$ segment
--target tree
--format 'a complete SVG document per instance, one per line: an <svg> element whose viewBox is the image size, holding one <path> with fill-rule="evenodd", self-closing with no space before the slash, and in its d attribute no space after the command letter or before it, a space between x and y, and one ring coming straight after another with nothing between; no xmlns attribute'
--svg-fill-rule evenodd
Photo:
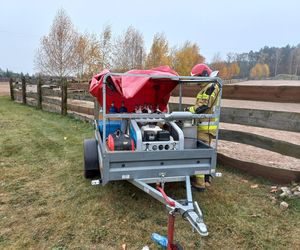
<svg viewBox="0 0 300 250"><path fill-rule="evenodd" d="M122 35L115 41L114 46L115 49L113 53L113 64L114 70L118 71L123 72L127 71L131 69L142 69L144 65L145 58L145 54L144 41L142 34L132 26L129 26L125 33Z"/></svg>
<svg viewBox="0 0 300 250"><path fill-rule="evenodd" d="M227 56L227 63L229 64L233 62L234 60L235 62L236 56L237 55L232 52L228 52L230 53L227 53L226 58Z"/></svg>
<svg viewBox="0 0 300 250"><path fill-rule="evenodd" d="M270 70L268 64L263 64L262 67L262 76L265 77L269 77L270 73Z"/></svg>
<svg viewBox="0 0 300 250"><path fill-rule="evenodd" d="M96 39L95 35L86 34L78 36L78 37L75 48L75 64L77 71L78 76L81 81L83 76L89 78L94 74L99 71L99 70L102 66L100 48L100 44L98 40Z"/></svg>
<svg viewBox="0 0 300 250"><path fill-rule="evenodd" d="M219 77L223 79L227 79L227 68L226 64L222 59L220 53L216 53L213 58L212 61L211 65L210 65L213 70L215 70L219 71Z"/></svg>
<svg viewBox="0 0 300 250"><path fill-rule="evenodd" d="M57 12L52 25L49 34L45 36L41 39L41 43L40 47L37 52L35 60L35 66L37 70L41 73L53 76L57 76L61 78L68 76L73 73L76 67L75 64L75 52L77 37L77 33L74 28L70 18L62 8Z"/></svg>
<svg viewBox="0 0 300 250"><path fill-rule="evenodd" d="M296 49L295 62L295 73L293 74L298 75L298 72L300 72L299 70L300 62L300 44L299 44Z"/></svg>
<svg viewBox="0 0 300 250"><path fill-rule="evenodd" d="M232 53L228 53L227 56L227 62L223 61L219 53L218 53L214 55L211 65L212 69L220 71L219 72L219 76L223 79L227 80L231 80L234 77L238 76L240 73L240 68L237 62L233 62L232 60L237 58L237 56Z"/></svg>
<svg viewBox="0 0 300 250"><path fill-rule="evenodd" d="M178 75L190 75L190 74L192 67L199 63L204 63L205 59L200 53L200 49L198 45L189 41L186 41L182 47L180 49L176 50L172 59L173 68L180 74Z"/></svg>
<svg viewBox="0 0 300 250"><path fill-rule="evenodd" d="M280 58L281 54L281 49L279 48L278 47L275 51L275 63L274 76L278 75L277 74L278 69L278 65L279 65L281 57Z"/></svg>
<svg viewBox="0 0 300 250"><path fill-rule="evenodd" d="M111 27L112 26L109 25L105 26L100 36L100 44L101 62L101 69L108 69L111 67L112 63L112 32Z"/></svg>
<svg viewBox="0 0 300 250"><path fill-rule="evenodd" d="M252 69L251 67L250 73L250 77L254 79L254 78L258 77L258 68L256 64Z"/></svg>
<svg viewBox="0 0 300 250"><path fill-rule="evenodd" d="M230 74L228 77L229 79L233 79L231 78L238 76L240 72L240 68L238 64L239 63L234 62L228 65L228 66Z"/></svg>
<svg viewBox="0 0 300 250"><path fill-rule="evenodd" d="M270 73L269 66L267 64L263 64L257 63L250 71L250 77L255 79L256 78L261 79L263 77L268 77Z"/></svg>
<svg viewBox="0 0 300 250"><path fill-rule="evenodd" d="M168 65L172 62L171 61L169 54L169 49L168 42L165 37L164 33L156 33L154 36L151 48L146 60L145 64L146 68L152 68L163 65Z"/></svg>
<svg viewBox="0 0 300 250"><path fill-rule="evenodd" d="M5 76L8 78L10 78L12 74L7 68L6 71Z"/></svg>

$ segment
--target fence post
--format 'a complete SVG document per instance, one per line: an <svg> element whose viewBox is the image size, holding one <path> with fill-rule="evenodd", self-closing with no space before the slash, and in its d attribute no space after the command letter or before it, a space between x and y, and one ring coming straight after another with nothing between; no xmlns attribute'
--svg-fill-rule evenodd
<svg viewBox="0 0 300 250"><path fill-rule="evenodd" d="M37 87L37 107L38 109L42 109L42 80L41 76L38 76Z"/></svg>
<svg viewBox="0 0 300 250"><path fill-rule="evenodd" d="M15 100L14 95L14 87L13 80L11 77L9 81L10 88L10 92L11 100L14 101Z"/></svg>
<svg viewBox="0 0 300 250"><path fill-rule="evenodd" d="M23 76L21 77L22 87L22 103L25 104L26 104L26 80L25 76Z"/></svg>
<svg viewBox="0 0 300 250"><path fill-rule="evenodd" d="M94 101L94 118L95 120L99 120L99 104L97 99L95 96Z"/></svg>
<svg viewBox="0 0 300 250"><path fill-rule="evenodd" d="M62 94L61 99L61 114L65 116L66 114L67 116L67 80L64 78L62 78L61 81L61 96Z"/></svg>

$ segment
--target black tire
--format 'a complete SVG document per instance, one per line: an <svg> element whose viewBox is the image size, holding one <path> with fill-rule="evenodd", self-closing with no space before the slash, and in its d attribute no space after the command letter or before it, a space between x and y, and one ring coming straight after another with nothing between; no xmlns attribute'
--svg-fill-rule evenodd
<svg viewBox="0 0 300 250"><path fill-rule="evenodd" d="M87 179L92 179L100 176L99 162L98 157L97 143L95 139L85 139L84 142L84 177Z"/></svg>

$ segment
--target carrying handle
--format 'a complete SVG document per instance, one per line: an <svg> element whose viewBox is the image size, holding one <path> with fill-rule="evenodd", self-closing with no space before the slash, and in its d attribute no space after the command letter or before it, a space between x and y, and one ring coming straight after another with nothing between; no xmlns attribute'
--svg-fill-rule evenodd
<svg viewBox="0 0 300 250"><path fill-rule="evenodd" d="M119 130L116 130L115 134L118 139L122 133L121 130L117 129Z"/></svg>

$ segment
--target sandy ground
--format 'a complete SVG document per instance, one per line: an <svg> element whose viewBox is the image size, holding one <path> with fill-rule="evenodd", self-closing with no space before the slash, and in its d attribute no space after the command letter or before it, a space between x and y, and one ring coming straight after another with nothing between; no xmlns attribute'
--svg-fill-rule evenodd
<svg viewBox="0 0 300 250"><path fill-rule="evenodd" d="M290 132L265 128L261 128L257 127L249 126L234 124L224 123L220 123L220 128L223 129L238 131L251 133L271 138L275 139L292 143L298 145L300 145L300 133L294 132Z"/></svg>
<svg viewBox="0 0 300 250"><path fill-rule="evenodd" d="M8 96L10 95L10 91L9 84L8 82L0 82L0 96Z"/></svg>
<svg viewBox="0 0 300 250"><path fill-rule="evenodd" d="M244 144L226 141L221 141L220 139L218 146L218 152L223 154L229 157L243 161L251 162L267 166L285 169L300 170L300 160L292 157L287 156L267 150Z"/></svg>
<svg viewBox="0 0 300 250"><path fill-rule="evenodd" d="M252 85L261 86L300 86L300 81L296 80L258 80L254 81L255 80L251 81L246 81L237 83L227 84L225 85L237 85L254 86Z"/></svg>

